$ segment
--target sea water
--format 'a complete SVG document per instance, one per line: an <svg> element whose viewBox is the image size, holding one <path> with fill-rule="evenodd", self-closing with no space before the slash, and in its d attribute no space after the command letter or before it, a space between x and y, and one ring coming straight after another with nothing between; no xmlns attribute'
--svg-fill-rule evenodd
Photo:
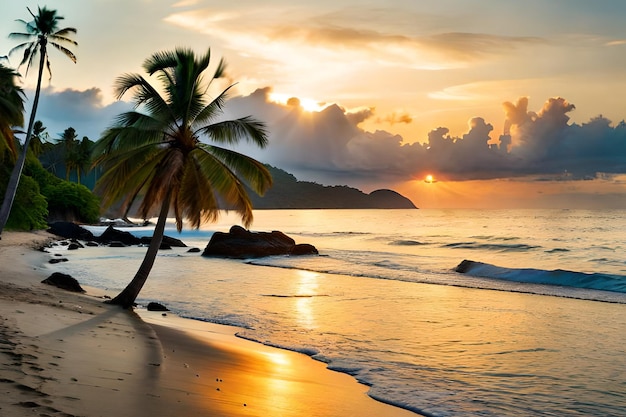
<svg viewBox="0 0 626 417"><path fill-rule="evenodd" d="M328 364L329 368L349 374L370 387L369 394L376 399L429 416L626 416L626 211L527 210L256 210L252 231L281 230L300 243L311 243L321 252L319 256L281 257L241 260L206 258L182 248L161 251L138 302L159 301L184 317L234 326L239 336L273 346L300 351ZM107 289L112 296L127 284L138 267L146 247L89 247L75 251L58 248L70 261L48 266L52 270L70 273L83 284ZM226 231L239 220L229 213L217 223L179 234L169 224L165 234L181 239L189 246L204 249L214 231ZM150 227L125 229L139 236L152 234ZM454 269L465 260L465 274ZM95 235L104 229L93 227Z"/></svg>

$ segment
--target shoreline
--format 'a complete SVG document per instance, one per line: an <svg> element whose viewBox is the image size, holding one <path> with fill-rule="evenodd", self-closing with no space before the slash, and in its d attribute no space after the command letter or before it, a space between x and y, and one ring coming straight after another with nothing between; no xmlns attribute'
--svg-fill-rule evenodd
<svg viewBox="0 0 626 417"><path fill-rule="evenodd" d="M0 241L0 345L0 413L17 417L37 415L94 417L115 415L119 417L200 415L225 416L370 416L411 417L416 413L377 401L367 395L368 387L359 383L351 376L327 369L326 365L303 354L268 346L236 337L234 328L179 317L169 313L124 310L104 304L95 294L76 294L42 284L48 273L43 266L47 260L46 254L33 249L58 238L45 232L5 232Z"/></svg>

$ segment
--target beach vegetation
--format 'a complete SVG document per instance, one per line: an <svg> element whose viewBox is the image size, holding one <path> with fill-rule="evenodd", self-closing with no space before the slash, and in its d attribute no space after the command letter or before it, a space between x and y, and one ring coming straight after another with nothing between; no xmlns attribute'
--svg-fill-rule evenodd
<svg viewBox="0 0 626 417"><path fill-rule="evenodd" d="M7 221L6 228L13 230L24 230L28 231L42 229L47 227L48 205L45 197L41 194L39 185L32 177L24 175L19 184L14 201L13 208L10 216Z"/></svg>
<svg viewBox="0 0 626 417"><path fill-rule="evenodd" d="M92 191L82 185L64 180L47 171L33 154L29 152L13 204L11 212L6 224L6 229L15 230L27 230L42 229L47 227L47 222L56 220L75 221L81 223L93 223L98 221L100 216L100 207L99 200ZM0 193L4 193L11 171L11 165L5 159L0 168ZM27 182L22 185L23 180Z"/></svg>
<svg viewBox="0 0 626 417"><path fill-rule="evenodd" d="M33 20L28 22L18 19L24 26L24 32L10 32L9 37L22 42L9 51L9 56L16 52L23 52L23 56L18 68L26 64L26 73L39 57L37 83L24 144L23 149L15 164L10 177L0 209L0 235L6 225L16 194L26 159L33 130L41 89L44 68L46 68L51 78L52 76L51 67L48 55L48 46L51 46L76 63L76 56L68 47L77 45L76 41L72 39L72 35L76 33L76 29L71 27L59 28L61 22L64 18L57 14L57 10L39 7L36 15L28 7L27 9Z"/></svg>
<svg viewBox="0 0 626 417"><path fill-rule="evenodd" d="M48 205L48 218L52 220L59 219L57 220L75 221L81 223L94 223L98 221L100 216L100 202L97 196L90 190L86 186L59 178L46 170L36 158L29 158L25 169L25 173L31 176L36 180L40 187L42 195L45 197Z"/></svg>
<svg viewBox="0 0 626 417"><path fill-rule="evenodd" d="M12 69L0 64L0 154L7 152L11 159L15 160L17 153L17 148L13 128L17 126L22 126L24 121L24 94L22 89L15 82L19 74Z"/></svg>
<svg viewBox="0 0 626 417"><path fill-rule="evenodd" d="M263 148L268 144L267 133L263 123L250 116L229 120L223 119L223 110L231 85L215 94L210 94L212 83L225 76L225 61L221 60L211 67L211 50L199 56L189 49L179 48L172 51L157 52L144 61L143 68L150 77L155 77L160 86L156 87L140 74L124 74L116 80L115 89L118 99L130 92L135 106L134 110L120 114L113 125L105 131L94 147L94 162L103 170L96 187L96 194L101 195L104 207L121 203L122 209L136 198L140 198L139 215L146 219L157 213L158 217L153 236L144 258L135 276L124 290L109 302L127 308L132 307L152 268L162 241L167 217L172 211L178 231L182 230L184 219L193 228L217 219L222 209L227 208L237 211L246 227L253 221L252 205L247 187L261 195L272 185L272 178L267 168L261 163L232 149L241 139Z"/></svg>

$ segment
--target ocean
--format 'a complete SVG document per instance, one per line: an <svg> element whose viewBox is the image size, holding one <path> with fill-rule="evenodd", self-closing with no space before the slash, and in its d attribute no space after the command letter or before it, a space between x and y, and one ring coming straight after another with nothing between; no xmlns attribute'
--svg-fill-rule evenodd
<svg viewBox="0 0 626 417"><path fill-rule="evenodd" d="M427 416L626 416L626 210L417 210L256 210L252 231L280 230L301 243L314 244L321 255L237 260L206 258L182 248L162 251L137 302L159 301L183 317L233 326L238 336L272 346L299 351L327 364L330 369L347 373L370 387L370 397ZM106 289L112 296L131 280L147 248L88 247L74 251L56 247L70 261L46 266L51 270L72 274L81 284ZM239 221L232 212L198 230L185 230L179 235L170 223L165 233L182 240L189 246L204 249L214 231L226 231ZM149 227L125 228L138 236L152 234ZM462 261L465 273L455 272ZM90 227L96 235L104 228Z"/></svg>

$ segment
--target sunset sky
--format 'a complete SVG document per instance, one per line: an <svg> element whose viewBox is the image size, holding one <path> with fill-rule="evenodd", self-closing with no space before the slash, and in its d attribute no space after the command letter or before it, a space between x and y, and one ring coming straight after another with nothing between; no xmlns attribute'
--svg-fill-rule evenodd
<svg viewBox="0 0 626 417"><path fill-rule="evenodd" d="M268 124L271 145L264 152L242 146L241 151L294 174L299 179L331 185L350 185L367 192L387 187L405 194L419 207L513 208L518 207L626 208L626 127L619 124L626 116L626 4L624 0L369 0L267 1L161 0L52 0L38 5L56 9L65 17L63 25L77 28L76 65L57 51L50 51L53 76L42 97L38 115L54 139L68 126L95 141L116 115L129 107L114 100L111 90L116 77L127 72L140 72L144 59L157 51L186 45L201 54L210 47L215 57L227 60L229 78L237 84L227 111L229 116L253 115ZM37 3L4 0L0 6L1 28L5 34L22 29L14 19L31 20L26 8L37 9ZM0 36L0 55L6 55L17 41ZM36 80L34 70L23 81L29 98ZM10 64L16 67L21 57L17 54L10 56Z"/></svg>

